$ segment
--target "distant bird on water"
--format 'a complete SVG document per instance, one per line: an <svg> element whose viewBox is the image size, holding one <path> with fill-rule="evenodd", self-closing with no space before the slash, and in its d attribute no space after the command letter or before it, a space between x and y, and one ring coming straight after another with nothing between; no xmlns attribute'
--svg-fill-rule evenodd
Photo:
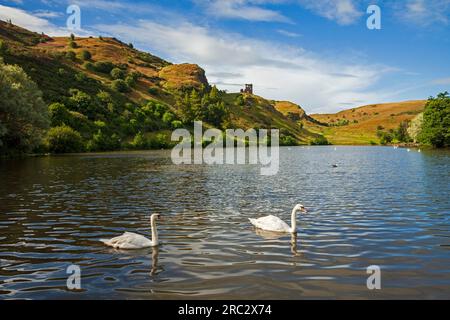
<svg viewBox="0 0 450 320"><path fill-rule="evenodd" d="M338 168L338 165L337 164L333 164L332 167L334 168Z"/></svg>

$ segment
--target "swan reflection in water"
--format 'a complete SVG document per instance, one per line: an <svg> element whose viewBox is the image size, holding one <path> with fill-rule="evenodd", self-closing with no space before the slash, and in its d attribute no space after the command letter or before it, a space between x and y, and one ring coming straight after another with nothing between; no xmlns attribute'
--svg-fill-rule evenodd
<svg viewBox="0 0 450 320"><path fill-rule="evenodd" d="M284 233L269 231L256 228L254 229L255 233L259 236L267 240L273 240L280 239L286 236L286 233ZM298 251L297 238L297 234L295 233L291 233L291 244L290 242L291 247L291 251L294 256L298 256L299 255Z"/></svg>
<svg viewBox="0 0 450 320"><path fill-rule="evenodd" d="M115 249L109 249L108 251L113 254L117 255L118 254L119 254L123 255L118 259L122 260L127 259L133 259L139 257L147 257L149 254L149 249L142 249L130 251L131 250ZM159 250L159 246L155 246L151 248L152 250L152 263L150 271L150 276L154 276L158 274L158 268Z"/></svg>
<svg viewBox="0 0 450 320"><path fill-rule="evenodd" d="M159 250L159 246L156 246L152 248L152 266L150 274L152 276L156 275L158 270L158 264Z"/></svg>

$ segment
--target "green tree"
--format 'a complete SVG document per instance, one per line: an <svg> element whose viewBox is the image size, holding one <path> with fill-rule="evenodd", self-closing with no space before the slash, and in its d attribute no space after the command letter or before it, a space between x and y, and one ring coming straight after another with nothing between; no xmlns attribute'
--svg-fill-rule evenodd
<svg viewBox="0 0 450 320"><path fill-rule="evenodd" d="M418 139L421 143L428 144L438 148L450 146L450 98L448 92L444 92L439 94L436 98L430 97L425 107L425 110L423 116L423 121L421 133L419 134Z"/></svg>
<svg viewBox="0 0 450 320"><path fill-rule="evenodd" d="M67 59L71 61L75 61L76 59L76 53L73 51L68 51L65 55Z"/></svg>
<svg viewBox="0 0 450 320"><path fill-rule="evenodd" d="M79 132L76 131L68 126L64 125L62 126L54 127L49 130L47 136L47 143L49 151L53 153L68 153L79 152L83 151L83 147L82 138Z"/></svg>
<svg viewBox="0 0 450 320"><path fill-rule="evenodd" d="M99 61L94 63L94 67L95 71L107 74L111 72L114 67L115 67L113 63L108 61L104 62L105 61Z"/></svg>
<svg viewBox="0 0 450 320"><path fill-rule="evenodd" d="M143 133L142 132L138 132L134 138L132 142L132 146L136 149L147 149L148 147L148 142Z"/></svg>
<svg viewBox="0 0 450 320"><path fill-rule="evenodd" d="M52 103L48 108L51 121L51 126L53 127L60 126L65 124L69 124L70 118L70 114L64 104L60 103Z"/></svg>
<svg viewBox="0 0 450 320"><path fill-rule="evenodd" d="M320 136L316 138L309 143L312 145L330 145L329 141L324 136L320 135Z"/></svg>
<svg viewBox="0 0 450 320"><path fill-rule="evenodd" d="M81 50L80 57L83 60L90 60L92 57L91 53L87 50L83 50L82 52Z"/></svg>
<svg viewBox="0 0 450 320"><path fill-rule="evenodd" d="M124 79L126 75L125 71L119 68L115 68L111 70L110 74L112 78L112 79L117 80L119 79L124 80Z"/></svg>
<svg viewBox="0 0 450 320"><path fill-rule="evenodd" d="M1 40L0 41L0 56L6 55L8 52L8 47L7 43Z"/></svg>
<svg viewBox="0 0 450 320"><path fill-rule="evenodd" d="M68 44L69 48L75 49L79 47L78 46L76 42L72 40L70 40Z"/></svg>
<svg viewBox="0 0 450 320"><path fill-rule="evenodd" d="M42 93L36 85L19 66L7 65L6 66L0 58L0 153L19 152L30 152L39 145L50 122L47 107L42 98Z"/></svg>
<svg viewBox="0 0 450 320"><path fill-rule="evenodd" d="M121 79L116 79L118 80L114 80L111 84L111 88L115 91L123 93L129 92L130 91L129 87L125 81Z"/></svg>
<svg viewBox="0 0 450 320"><path fill-rule="evenodd" d="M380 143L383 145L384 145L388 144L392 142L394 138L392 134L387 132L381 132L379 135L380 139Z"/></svg>
<svg viewBox="0 0 450 320"><path fill-rule="evenodd" d="M407 121L402 121L399 126L398 129L395 130L394 133L395 138L400 142L410 142L411 140L411 139L408 133L409 123L411 122Z"/></svg>

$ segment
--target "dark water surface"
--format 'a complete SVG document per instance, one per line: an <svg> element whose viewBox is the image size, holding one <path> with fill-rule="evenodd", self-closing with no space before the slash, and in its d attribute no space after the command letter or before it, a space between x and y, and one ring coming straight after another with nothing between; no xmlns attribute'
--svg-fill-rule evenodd
<svg viewBox="0 0 450 320"><path fill-rule="evenodd" d="M450 151L426 151L421 152L379 147L333 147L302 148L282 148L280 173L272 177L261 176L257 166L174 166L167 151L48 157L0 161L0 299L18 298L131 299L200 298L294 299L311 298L450 298ZM106 248L98 239L116 236L127 230L150 236L149 216L157 212L164 216L158 227L161 243L160 248L126 252ZM299 219L297 239L287 235L276 238L255 232L247 218L273 214L289 222L291 209L300 201L311 211ZM73 292L66 290L66 268L72 264L80 265L82 274L81 291ZM379 265L382 273L382 290L369 291L366 286L368 265Z"/></svg>

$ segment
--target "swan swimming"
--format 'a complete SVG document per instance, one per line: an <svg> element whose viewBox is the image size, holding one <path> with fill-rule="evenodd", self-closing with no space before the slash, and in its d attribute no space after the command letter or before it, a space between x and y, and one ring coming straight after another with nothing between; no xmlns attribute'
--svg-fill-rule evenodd
<svg viewBox="0 0 450 320"><path fill-rule="evenodd" d="M159 244L158 239L158 235L156 227L156 220L160 220L160 214L152 214L151 218L152 240L150 240L143 236L135 233L126 232L122 235L108 240L106 239L101 239L100 241L107 245L117 249L123 249L128 250L135 249L139 249L158 246Z"/></svg>
<svg viewBox="0 0 450 320"><path fill-rule="evenodd" d="M250 221L256 228L264 230L276 232L291 233L296 233L296 218L298 210L299 211L304 213L308 212L302 204L297 204L292 211L291 218L291 227L281 219L272 215L256 219L249 218Z"/></svg>

